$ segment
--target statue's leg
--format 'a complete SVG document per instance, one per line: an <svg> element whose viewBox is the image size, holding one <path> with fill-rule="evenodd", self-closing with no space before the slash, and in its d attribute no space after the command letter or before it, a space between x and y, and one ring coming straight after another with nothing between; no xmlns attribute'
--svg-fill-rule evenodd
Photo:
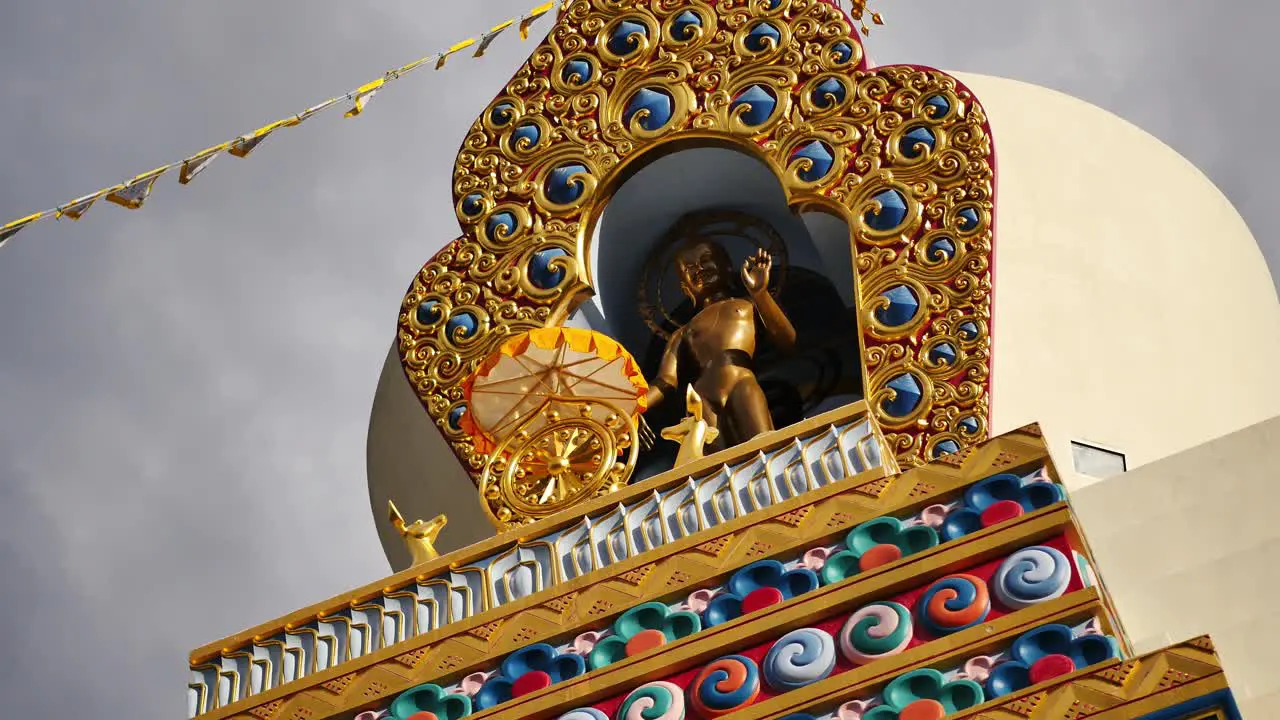
<svg viewBox="0 0 1280 720"><path fill-rule="evenodd" d="M754 375L746 375L736 383L729 396L726 409L730 415L735 437L731 438L733 444L744 442L761 433L770 431L774 429L765 394Z"/></svg>
<svg viewBox="0 0 1280 720"><path fill-rule="evenodd" d="M716 429L718 434L715 440L707 445L708 451L714 452L726 447L725 432L723 418L712 404L704 400L702 408L702 419L707 423L708 427Z"/></svg>

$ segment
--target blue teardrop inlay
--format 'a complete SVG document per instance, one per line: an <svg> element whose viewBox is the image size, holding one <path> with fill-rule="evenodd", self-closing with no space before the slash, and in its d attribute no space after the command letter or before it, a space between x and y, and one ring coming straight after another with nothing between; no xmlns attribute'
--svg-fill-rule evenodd
<svg viewBox="0 0 1280 720"><path fill-rule="evenodd" d="M822 109L827 109L835 106L844 101L847 94L845 86L838 78L828 77L816 86L811 93L811 100L815 107Z"/></svg>
<svg viewBox="0 0 1280 720"><path fill-rule="evenodd" d="M979 216L977 210L969 206L958 211L957 215L959 228L964 231L969 231L975 229L979 222Z"/></svg>
<svg viewBox="0 0 1280 720"><path fill-rule="evenodd" d="M761 125L768 120L776 108L777 104L776 96L768 88L757 84L748 87L734 99L730 107L731 114L735 108L746 105L747 109L741 116L742 121L747 125L752 127Z"/></svg>
<svg viewBox="0 0 1280 720"><path fill-rule="evenodd" d="M941 95L933 95L926 99L925 104L926 108L926 115L933 118L940 118L944 116L949 112L951 107L950 103L946 97Z"/></svg>
<svg viewBox="0 0 1280 720"><path fill-rule="evenodd" d="M946 455L952 454L960 451L960 445L955 441L950 439L946 439L934 446L932 453L932 457L936 459Z"/></svg>
<svg viewBox="0 0 1280 720"><path fill-rule="evenodd" d="M944 342L932 347L929 352L929 358L932 363L939 365L953 365L957 357L957 352L953 345Z"/></svg>
<svg viewBox="0 0 1280 720"><path fill-rule="evenodd" d="M469 216L477 215L484 210L483 196L477 193L466 195L463 200L461 206L463 213Z"/></svg>
<svg viewBox="0 0 1280 720"><path fill-rule="evenodd" d="M515 106L506 102L495 105L490 114L490 121L495 126L503 126L510 122L515 116Z"/></svg>
<svg viewBox="0 0 1280 720"><path fill-rule="evenodd" d="M796 149L791 158L806 158L811 161L811 166L807 169L799 171L798 176L805 182L816 182L829 174L834 164L834 155L831 149L822 141L814 140Z"/></svg>
<svg viewBox="0 0 1280 720"><path fill-rule="evenodd" d="M928 246L927 256L930 261L937 262L942 262L951 260L956 255L956 248L954 243L950 238L942 237L934 239Z"/></svg>
<svg viewBox="0 0 1280 720"><path fill-rule="evenodd" d="M536 124L525 124L516 128L512 134L512 146L518 150L523 151L528 151L535 147L541 138L541 130Z"/></svg>
<svg viewBox="0 0 1280 720"><path fill-rule="evenodd" d="M575 86L580 86L584 85L591 80L593 73L592 65L586 60L579 58L567 60L562 69L561 78L567 84Z"/></svg>
<svg viewBox="0 0 1280 720"><path fill-rule="evenodd" d="M841 41L832 46L832 50L838 64L844 64L849 62L852 58L854 53L852 48L847 42Z"/></svg>
<svg viewBox="0 0 1280 720"><path fill-rule="evenodd" d="M461 430L461 420L466 411L466 405L459 405L450 409L448 416L448 425L455 430Z"/></svg>
<svg viewBox="0 0 1280 720"><path fill-rule="evenodd" d="M570 163L556 167L550 172L545 182L544 188L547 198L554 203L561 205L569 204L581 198L585 190L585 183L579 178L574 177L588 172L586 167L579 163Z"/></svg>
<svg viewBox="0 0 1280 720"><path fill-rule="evenodd" d="M907 215L907 206L905 198L897 190L883 190L872 199L881 205L879 211L868 211L864 216L864 222L872 229L878 231L888 231L896 228L903 223Z"/></svg>
<svg viewBox="0 0 1280 720"><path fill-rule="evenodd" d="M569 255L564 249L557 247L552 247L535 252L531 258L528 269L528 276L531 283L536 287L547 290L557 287L565 280L566 270L561 266L552 267L553 260Z"/></svg>
<svg viewBox="0 0 1280 720"><path fill-rule="evenodd" d="M749 31L744 41L744 47L753 52L762 52L768 49L777 47L781 39L781 33L775 26L767 22L759 22Z"/></svg>
<svg viewBox="0 0 1280 720"><path fill-rule="evenodd" d="M966 416L958 421L958 426L967 434L971 435L977 433L979 429L979 424L976 418L970 416Z"/></svg>
<svg viewBox="0 0 1280 720"><path fill-rule="evenodd" d="M486 224L486 231L490 239L501 239L508 236L516 230L518 223L514 214L509 211L501 211L491 215Z"/></svg>
<svg viewBox="0 0 1280 720"><path fill-rule="evenodd" d="M957 333L962 340L967 341L975 340L979 335L979 329L975 322L971 321L965 321L958 326Z"/></svg>
<svg viewBox="0 0 1280 720"><path fill-rule="evenodd" d="M699 15L691 11L686 10L675 18L672 25L671 33L673 38L684 41L693 39L695 35L695 28L702 27L702 21Z"/></svg>
<svg viewBox="0 0 1280 720"><path fill-rule="evenodd" d="M449 319L446 325L446 331L449 337L455 339L463 339L471 337L477 332L479 325L477 317L469 311L459 311L452 315Z"/></svg>
<svg viewBox="0 0 1280 720"><path fill-rule="evenodd" d="M642 110L646 111L639 121L640 127L647 131L655 131L660 129L671 120L674 110L674 102L671 96L662 90L649 88L641 88L631 98L624 109L623 118L623 127L631 127L632 119Z"/></svg>
<svg viewBox="0 0 1280 720"><path fill-rule="evenodd" d="M885 326L894 327L906 324L915 316L919 308L919 300L915 293L910 287L903 285L897 285L881 293L881 297L888 301L887 306L876 308L875 313L877 320Z"/></svg>
<svg viewBox="0 0 1280 720"><path fill-rule="evenodd" d="M918 406L922 397L923 393L919 380L913 375L909 373L904 373L889 380L887 387L895 392L895 397L885 400L880 407L891 417L905 417L911 414Z"/></svg>
<svg viewBox="0 0 1280 720"><path fill-rule="evenodd" d="M428 300L421 303L416 310L415 316L418 323L425 326L432 325L440 320L440 314L438 308L438 302L434 300Z"/></svg>
<svg viewBox="0 0 1280 720"><path fill-rule="evenodd" d="M905 134L900 141L899 149L903 156L913 159L919 157L927 150L932 151L936 146L936 137L931 129L924 127L916 127Z"/></svg>
<svg viewBox="0 0 1280 720"><path fill-rule="evenodd" d="M644 24L633 20L623 20L615 28L611 34L606 46L610 52L617 56L622 57L630 54L639 49L642 39L648 39L648 29Z"/></svg>

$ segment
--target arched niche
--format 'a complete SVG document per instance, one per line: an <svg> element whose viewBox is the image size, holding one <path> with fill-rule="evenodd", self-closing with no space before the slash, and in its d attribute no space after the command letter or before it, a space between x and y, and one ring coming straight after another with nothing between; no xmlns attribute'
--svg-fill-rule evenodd
<svg viewBox="0 0 1280 720"><path fill-rule="evenodd" d="M591 276L606 271L590 256L597 220L605 222L613 192L626 193L626 180L658 159L698 145L730 145L752 153L773 170L791 207L825 209L849 224L843 238L857 260L849 284L856 289L867 402L900 466L914 466L958 451L988 436L995 189L994 149L985 113L968 88L943 72L916 66L869 67L848 15L826 0L779 0L725 5L693 1L684 6L625 0L573 0L526 62L473 123L455 164L453 191L462 234L427 263L407 292L400 316L399 350L410 385L474 479L489 460L457 422L467 412L460 386L471 371L508 336L550 324L620 322L610 333L631 333L606 298L585 302L605 288ZM834 247L814 238L835 236L840 222L819 217L800 218L817 256ZM794 221L781 222L781 231L800 236ZM551 258L560 258L553 273L544 273Z"/></svg>
<svg viewBox="0 0 1280 720"><path fill-rule="evenodd" d="M691 215L724 213L752 218L776 233L785 245L785 258L779 258L780 300L800 335L798 351L782 357L762 339L757 371L771 401L775 426L780 427L862 397L862 385L854 275L848 224L828 212L791 208L781 181L765 161L739 148L709 141L652 158L638 158L637 167L613 192L592 228L586 255L593 294L580 303L564 324L598 330L620 341L635 356L647 378L654 376L665 340L647 326L640 308L644 269L674 225ZM676 446L661 440L651 452L643 453L634 480L670 468ZM678 421L684 412L682 399L675 397L646 415L655 431ZM730 254L737 268L745 258L747 243L729 244ZM688 303L683 297L667 298L669 310Z"/></svg>

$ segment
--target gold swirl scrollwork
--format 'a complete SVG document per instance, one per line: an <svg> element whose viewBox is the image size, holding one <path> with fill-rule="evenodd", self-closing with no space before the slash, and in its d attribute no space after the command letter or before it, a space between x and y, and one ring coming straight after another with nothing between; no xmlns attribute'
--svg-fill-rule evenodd
<svg viewBox="0 0 1280 720"><path fill-rule="evenodd" d="M591 230L621 179L652 157L702 142L729 145L754 155L775 172L792 206L828 212L849 221L866 397L900 466L909 467L973 444L988 433L995 154L985 111L968 90L945 73L912 66L869 67L852 20L833 4L820 0L569 0L549 33L473 123L458 152L453 179L455 210L464 235L441 250L414 279L400 312L399 349L409 381L474 479L505 477L517 456L478 452L458 423L467 414L460 384L505 337L562 320L592 291L589 264Z"/></svg>
<svg viewBox="0 0 1280 720"><path fill-rule="evenodd" d="M535 521L592 498L613 492L624 486L634 467L637 455L636 430L634 422L614 406L600 401L585 402L566 400L551 400L537 413L532 415L491 453L480 481L480 497L487 513L498 528L504 530Z"/></svg>

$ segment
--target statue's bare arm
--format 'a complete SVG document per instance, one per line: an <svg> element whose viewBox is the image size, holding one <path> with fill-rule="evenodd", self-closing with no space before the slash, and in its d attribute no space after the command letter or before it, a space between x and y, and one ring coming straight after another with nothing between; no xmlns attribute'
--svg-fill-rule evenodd
<svg viewBox="0 0 1280 720"><path fill-rule="evenodd" d="M795 349L796 333L794 327L768 290L769 276L773 259L767 251L760 249L756 254L745 261L742 268L742 279L748 290L752 302L760 316L765 329L773 342L783 352L790 352Z"/></svg>
<svg viewBox="0 0 1280 720"><path fill-rule="evenodd" d="M680 344L683 335L682 330L677 330L669 339L660 362L657 374L650 385L646 395L646 407L653 407L662 402L666 392L676 388L678 381L678 361Z"/></svg>

